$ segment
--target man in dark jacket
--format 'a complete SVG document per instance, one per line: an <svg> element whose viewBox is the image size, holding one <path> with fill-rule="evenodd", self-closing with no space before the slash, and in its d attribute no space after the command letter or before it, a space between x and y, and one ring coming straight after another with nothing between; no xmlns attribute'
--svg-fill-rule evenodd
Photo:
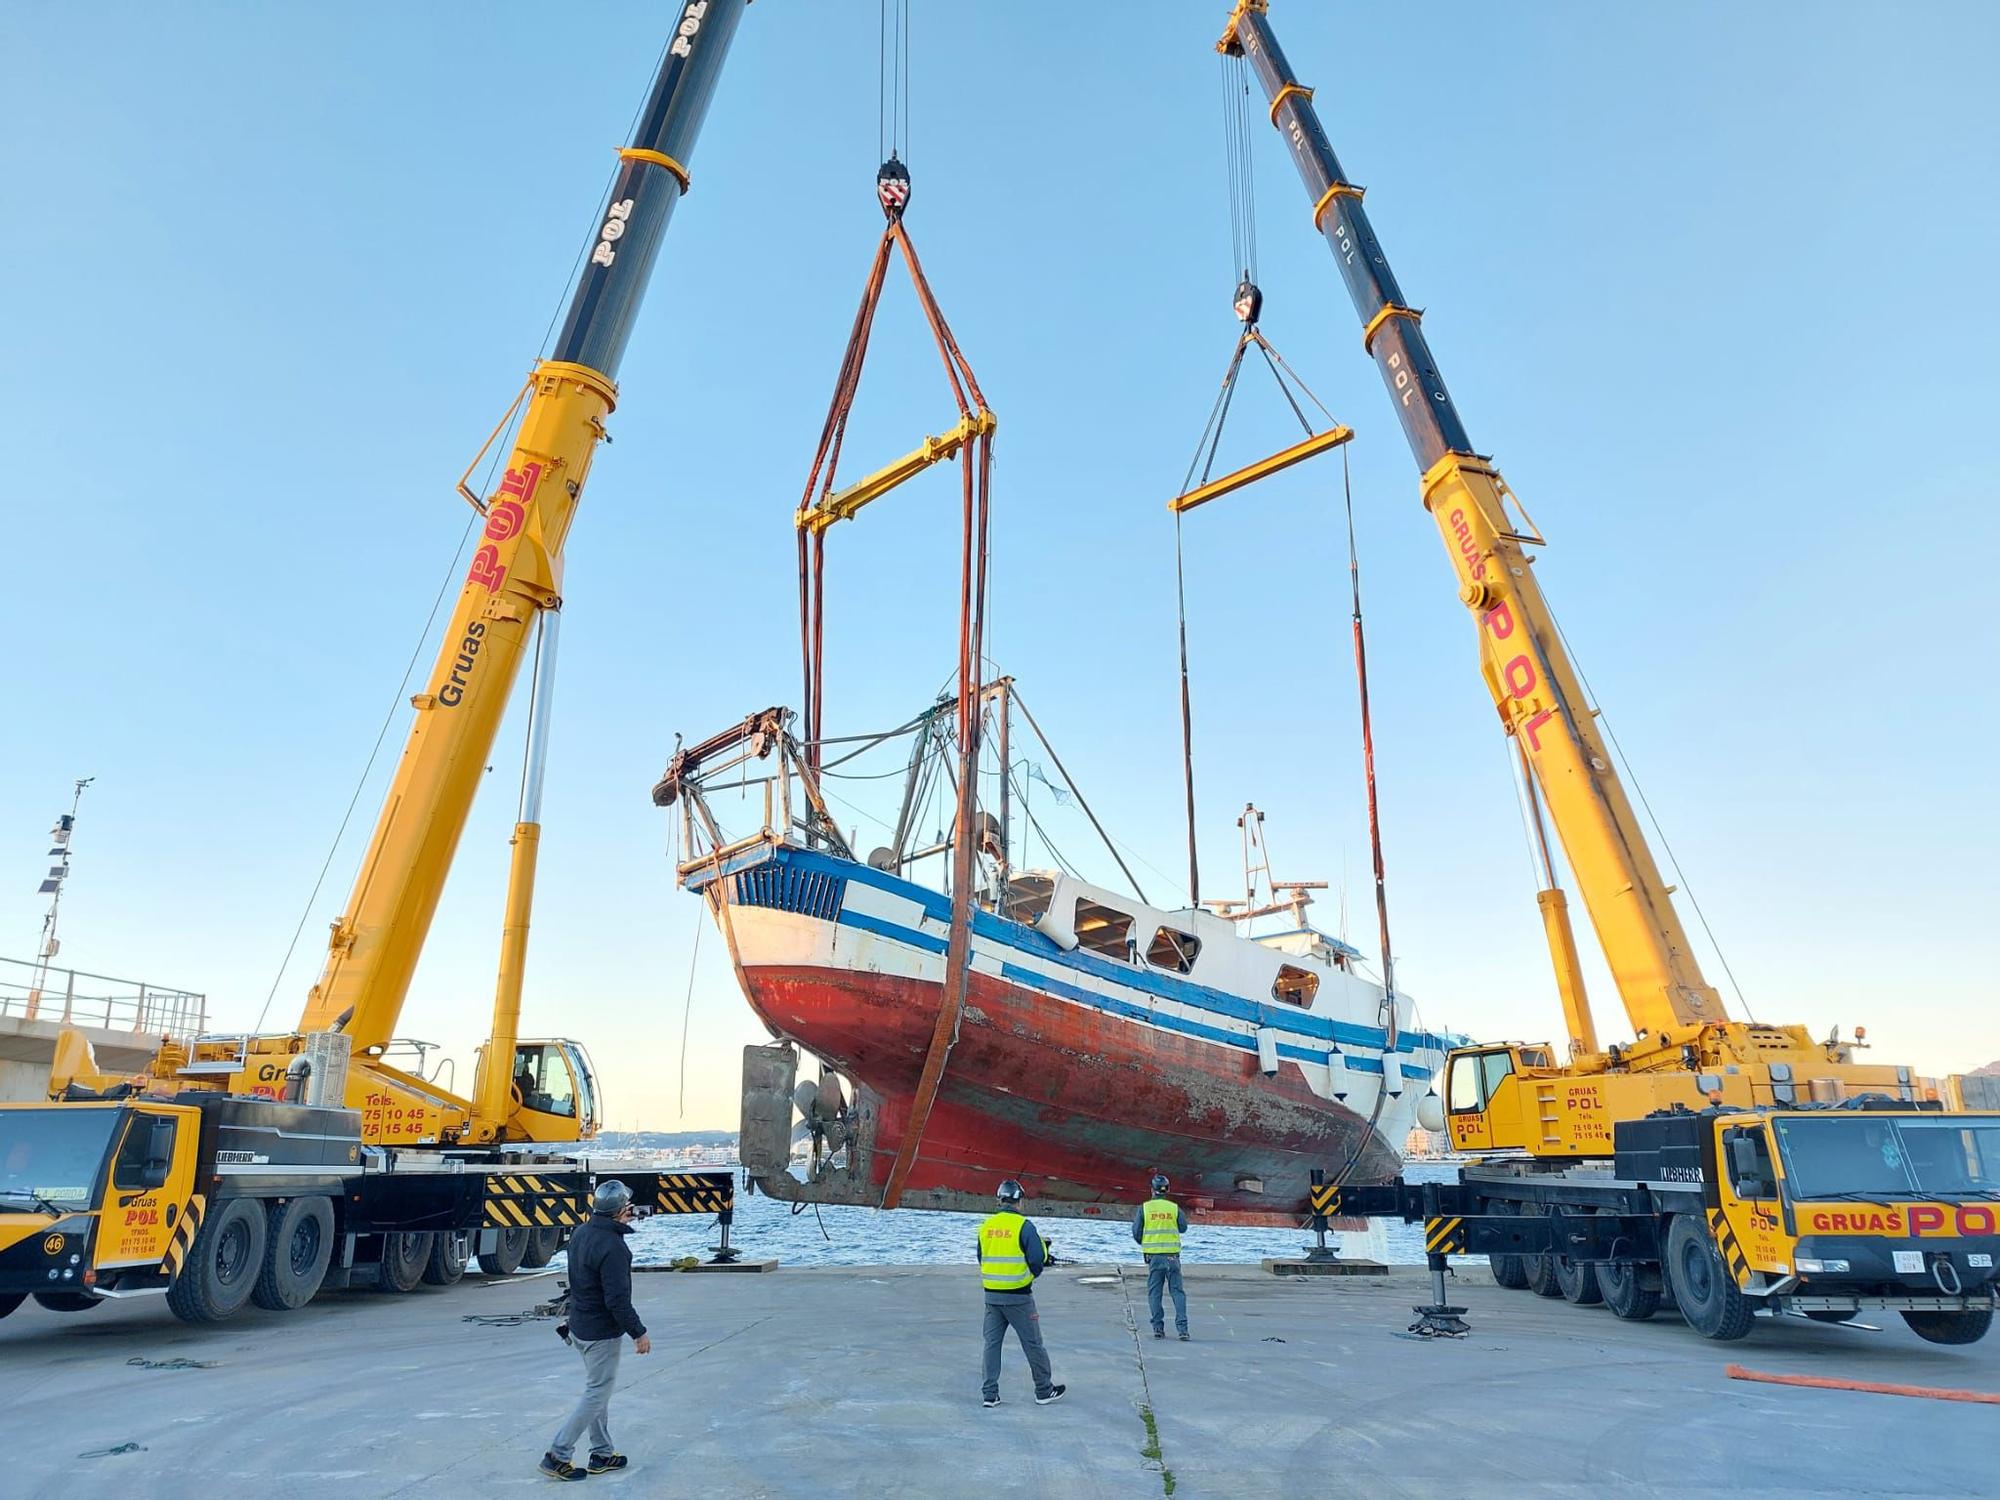
<svg viewBox="0 0 2000 1500"><path fill-rule="evenodd" d="M558 1432L540 1464L541 1472L566 1481L625 1468L629 1460L614 1450L608 1428L608 1410L625 1334L633 1338L635 1354L649 1355L652 1342L632 1303L632 1253L625 1240L632 1232L632 1192L623 1182L603 1181L596 1187L591 1218L573 1233L568 1248L570 1340L583 1359L587 1379L581 1400ZM570 1463L577 1443L589 1431L587 1469Z"/></svg>
<svg viewBox="0 0 2000 1500"><path fill-rule="evenodd" d="M1050 1261L1049 1253L1034 1224L1018 1211L1024 1195L1021 1185L1010 1178L998 1186L999 1210L982 1223L979 1235L980 1268L984 1293L983 1407L992 1408L1000 1404L998 1381L1003 1341L1010 1326L1015 1331L1029 1363L1037 1404L1050 1404L1063 1398L1067 1386L1053 1382L1051 1366L1042 1338L1032 1285Z"/></svg>

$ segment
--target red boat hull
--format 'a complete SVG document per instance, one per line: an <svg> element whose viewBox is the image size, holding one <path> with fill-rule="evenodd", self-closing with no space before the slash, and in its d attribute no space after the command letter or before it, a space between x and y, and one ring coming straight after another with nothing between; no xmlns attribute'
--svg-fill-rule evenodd
<svg viewBox="0 0 2000 1500"><path fill-rule="evenodd" d="M1265 1078L1254 1054L1061 1001L975 970L953 1050L906 1186L989 1195L1003 1178L1018 1178L1032 1198L1124 1206L1143 1200L1155 1171L1171 1178L1176 1196L1201 1209L1251 1216L1295 1217L1317 1167L1332 1181L1358 1152L1349 1181L1384 1181L1398 1171L1398 1154L1345 1104L1315 1095L1292 1062ZM940 984L903 976L822 967L756 966L744 970L749 1002L773 1029L822 1057L881 1097L870 1175L879 1187L901 1145L940 1005Z"/></svg>

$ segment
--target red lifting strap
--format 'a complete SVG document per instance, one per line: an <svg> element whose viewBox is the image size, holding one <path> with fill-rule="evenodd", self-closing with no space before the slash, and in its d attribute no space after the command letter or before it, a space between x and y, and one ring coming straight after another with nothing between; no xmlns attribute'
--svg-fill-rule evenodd
<svg viewBox="0 0 2000 1500"><path fill-rule="evenodd" d="M896 1207L910 1173L956 1037L968 988L974 823L979 745L979 699L988 557L992 421L977 380L941 312L898 211L878 242L798 512L799 587L806 757L811 773L819 772L824 731L824 598L826 525L844 512L829 509L849 417L858 389L892 248L900 250L916 296L933 334L961 420L956 446L962 489L962 578L958 684L958 814L954 826L951 919L939 1011L924 1066L882 1198L882 1207Z"/></svg>

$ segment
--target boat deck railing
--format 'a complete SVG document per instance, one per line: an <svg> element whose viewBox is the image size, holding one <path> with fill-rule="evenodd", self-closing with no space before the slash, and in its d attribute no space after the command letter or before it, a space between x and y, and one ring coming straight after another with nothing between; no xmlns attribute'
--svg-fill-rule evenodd
<svg viewBox="0 0 2000 1500"><path fill-rule="evenodd" d="M9 958L0 958L0 1018L66 1023L151 1036L191 1037L206 1030L206 996L200 993Z"/></svg>

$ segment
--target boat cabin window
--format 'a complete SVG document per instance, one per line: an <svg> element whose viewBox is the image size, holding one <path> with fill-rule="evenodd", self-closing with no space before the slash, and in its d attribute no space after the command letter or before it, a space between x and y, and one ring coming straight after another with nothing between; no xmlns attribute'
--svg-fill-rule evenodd
<svg viewBox="0 0 2000 1500"><path fill-rule="evenodd" d="M1201 940L1194 935L1163 926L1156 930L1147 953L1147 961L1156 967L1183 974L1190 972L1201 948Z"/></svg>
<svg viewBox="0 0 2000 1500"><path fill-rule="evenodd" d="M1132 959L1131 931L1133 920L1131 915L1085 898L1079 898L1075 904L1074 930L1080 947L1109 958L1125 961Z"/></svg>
<svg viewBox="0 0 2000 1500"><path fill-rule="evenodd" d="M1038 922L1050 909L1055 881L1049 877L1038 873L1012 877L1005 886L1000 916L1029 925Z"/></svg>
<svg viewBox="0 0 2000 1500"><path fill-rule="evenodd" d="M1319 977L1317 973L1291 965L1281 965L1272 988L1273 997L1278 1001L1300 1007L1311 1006L1319 985Z"/></svg>

